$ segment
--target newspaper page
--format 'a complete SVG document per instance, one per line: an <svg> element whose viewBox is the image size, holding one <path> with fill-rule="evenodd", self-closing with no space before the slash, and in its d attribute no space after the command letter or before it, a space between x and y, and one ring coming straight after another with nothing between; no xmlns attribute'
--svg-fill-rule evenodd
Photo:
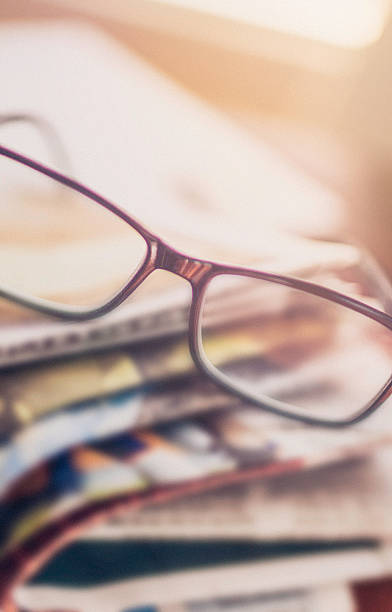
<svg viewBox="0 0 392 612"><path fill-rule="evenodd" d="M1 328L0 367L47 359L64 355L69 355L121 345L125 345L185 332L188 325L188 313L191 298L189 288L183 280L163 272L154 272L123 305L104 317L85 322L61 322L18 307L4 301L0 304ZM361 255L355 248L341 244L325 243L268 232L261 241L263 248L260 254L249 254L245 259L249 265L272 272L304 277L326 271L331 275L334 270L360 266ZM215 247L216 259L225 259L219 256L219 250ZM54 258L48 258L49 263Z"/></svg>
<svg viewBox="0 0 392 612"><path fill-rule="evenodd" d="M382 548L369 549L364 548L345 551L286 556L276 559L237 563L228 562L210 567L185 569L175 572L167 572L164 567L158 572L95 586L75 588L71 585L65 586L48 581L19 587L15 594L18 603L45 609L57 601L66 601L70 609L80 612L117 612L126 608L134 608L147 605L170 612L184 611L245 609L275 612L283 610L289 612L323 612L329 610L352 610L353 602L344 584L350 581L385 576L390 567L390 561Z"/></svg>
<svg viewBox="0 0 392 612"><path fill-rule="evenodd" d="M369 539L390 540L392 536L392 488L390 480L392 452L386 449L372 457L341 464L330 465L319 469L277 478L263 482L254 482L203 494L156 507L146 508L141 512L130 512L86 532L84 538L133 539L252 539L256 540L341 539Z"/></svg>
<svg viewBox="0 0 392 612"><path fill-rule="evenodd" d="M181 603L172 603L152 605L149 600L148 609L152 612L329 612L334 609L343 612L355 612L355 606L352 594L349 586L344 584L315 587L308 589L285 591L270 594L266 593L245 596L241 595L223 598L217 597L200 601L192 601ZM93 589L80 590L80 599L74 611L81 612L120 612L125 609L130 611L135 608L132 603L132 594L126 595L118 592L118 586L114 585L106 589L105 596L109 601L102 603L102 593ZM42 609L55 605L59 601L68 601L69 593L67 589L50 589L43 587L23 587L17 590L16 601L27 610L31 606ZM128 591L132 593L132 584Z"/></svg>

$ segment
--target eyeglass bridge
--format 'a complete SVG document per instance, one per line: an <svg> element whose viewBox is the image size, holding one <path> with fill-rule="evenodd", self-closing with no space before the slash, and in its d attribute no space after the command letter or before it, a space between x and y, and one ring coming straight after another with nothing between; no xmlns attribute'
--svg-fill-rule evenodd
<svg viewBox="0 0 392 612"><path fill-rule="evenodd" d="M156 258L155 263L156 267L173 273L182 277L192 283L198 282L211 268L211 264L190 257L178 252L169 246L161 242L157 244Z"/></svg>

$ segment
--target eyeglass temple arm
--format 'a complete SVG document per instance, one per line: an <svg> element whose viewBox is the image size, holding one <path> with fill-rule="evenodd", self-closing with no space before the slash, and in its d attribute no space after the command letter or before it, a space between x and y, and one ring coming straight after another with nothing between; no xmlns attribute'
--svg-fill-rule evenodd
<svg viewBox="0 0 392 612"><path fill-rule="evenodd" d="M40 133L47 144L59 169L72 176L70 159L64 146L57 132L51 123L42 118L32 114L24 113L13 113L1 114L0 112L0 126L10 123L27 123L33 125Z"/></svg>

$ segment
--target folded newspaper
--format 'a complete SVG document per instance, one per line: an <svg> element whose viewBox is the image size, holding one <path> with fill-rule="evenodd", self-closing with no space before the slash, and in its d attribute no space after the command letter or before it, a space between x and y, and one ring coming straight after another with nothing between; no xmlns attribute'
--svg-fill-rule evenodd
<svg viewBox="0 0 392 612"><path fill-rule="evenodd" d="M2 505L0 511L0 548L1 596L5 596L15 584L25 579L55 551L93 521L114 515L121 508L138 508L214 488L301 471L365 455L392 441L388 417L342 432L313 429L274 417L220 390L196 370L189 352L186 336L190 292L181 279L167 283L165 273L152 278L146 290L140 289L119 309L101 319L86 323L61 323L3 303L2 368L0 375L0 468ZM291 401L301 399L331 413L334 394L372 359L380 359L389 368L388 350L380 356L363 350L363 336L343 337L337 358L328 354L336 316L320 303L304 307L300 293L282 299L270 292L263 301L264 284L256 290L244 281L240 286L229 282L213 294L205 317L208 333L204 341L205 349L219 367L229 363L232 373L247 371L249 376L260 376L257 364L262 360L264 392ZM263 241L264 254L257 254L265 270L312 280L385 307L383 286L379 286L359 250L344 245L283 236L279 240L274 235ZM252 324L242 324L255 318L253 304L268 304L257 316L257 335ZM359 386L355 394L350 390L350 402L362 402L363 387ZM310 395L307 382L310 375L314 381Z"/></svg>
<svg viewBox="0 0 392 612"><path fill-rule="evenodd" d="M159 504L185 496L240 483L297 473L368 455L392 441L390 422L386 411L363 425L342 431L320 430L277 418L220 391L195 371L182 333L167 334L163 340L151 339L85 356L59 358L52 363L34 363L4 370L2 374L2 443L0 448L2 493L0 540L1 596L6 597L12 587L26 579L56 551L97 520L109 519L121 510ZM212 333L207 340L222 364L233 359L233 350L249 367L262 351L269 391L276 393L275 371L283 361L286 369L290 364L289 340L295 339L296 355L309 354L319 369L319 387L313 390L313 402L329 402L329 381L333 380L332 392L349 366L355 372L362 368L367 357L352 344L337 362L318 360L326 342L324 309L308 309L304 320L302 311L288 303L279 305L278 316L271 307L265 322L266 328L275 330L273 334L262 334L262 346L243 329L242 335L228 331L223 345ZM365 278L350 249L349 265L344 259L306 267L292 272L343 287L346 292L365 293L366 299L377 300L375 292L369 297ZM279 389L285 386L285 397L297 396L308 372L293 364L300 374L293 381L279 378ZM115 533L114 524L108 523L108 533Z"/></svg>

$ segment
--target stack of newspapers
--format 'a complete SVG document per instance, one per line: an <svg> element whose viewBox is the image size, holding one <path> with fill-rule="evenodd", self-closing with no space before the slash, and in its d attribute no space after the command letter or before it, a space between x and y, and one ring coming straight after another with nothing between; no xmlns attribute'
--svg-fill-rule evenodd
<svg viewBox="0 0 392 612"><path fill-rule="evenodd" d="M0 610L125 612L133 609L202 612L314 612L355 610L348 584L391 572L392 502L391 467L392 417L388 405L362 424L339 430L306 426L294 420L278 418L219 389L196 369L189 353L187 337L190 289L185 280L157 270L119 308L100 318L86 322L61 321L0 301ZM81 179L140 218L153 231L170 234L170 243L199 258L204 256L309 280L383 307L373 271L355 247L288 235L302 219L308 235L326 225L336 199L265 145L261 145L100 34L79 24L38 23L5 26L0 43L4 64L3 106L12 110L22 98L31 110L52 120L71 152L71 161ZM236 335L227 319L225 341L211 333L209 348L222 365L237 355L237 368L250 369L260 354L272 389L280 366L289 371L283 391L288 399L304 389L293 386L290 376L297 366L294 356L306 355L320 384L310 390L313 409L328 412L328 398L346 378L359 383L373 357L361 351L361 337L339 338L343 349L339 361L318 359L333 338L328 308L304 309L290 301L266 301L261 291L259 304L265 304L256 338L251 330ZM13 219L14 234L0 225L1 261L7 261L16 240L45 204L40 200L26 205L23 220ZM42 284L61 250L55 240L34 245L35 278L27 279ZM235 303L237 320L248 316L248 293L231 284L213 296L217 310ZM11 131L5 143L35 157L35 151L17 144ZM96 274L82 282L100 281L104 259L97 259ZM287 225L275 233L270 229L280 213ZM361 384L355 384L353 403L361 405ZM49 84L42 95L36 86L38 65L40 82ZM60 296L73 289L68 285L55 287ZM5 266L11 280L21 271ZM303 369L301 381L305 384L310 370ZM382 363L390 369L390 352ZM109 257L118 255L114 244Z"/></svg>
<svg viewBox="0 0 392 612"><path fill-rule="evenodd" d="M291 420L279 418L222 391L195 369L187 346L188 293L184 280L167 284L159 277L147 292L136 292L117 311L87 323L59 322L3 303L4 329L1 348L1 437L0 458L1 492L0 550L1 592L6 601L10 591L24 609L60 609L118 611L143 606L197 609L324 610L327 601L330 609L353 610L345 582L386 573L389 569L384 540L392 535L392 494L384 476L389 455L368 459L392 441L391 419L388 410L361 425L342 430L310 427ZM313 401L325 402L325 384L339 380L339 371L345 364L317 360L326 341L319 311L305 311L308 327L296 334L299 322L290 302L266 309L266 328L276 329L276 321L285 321L285 331L250 355L243 347L244 337L229 333L218 347L222 364L237 354L236 367L251 368L261 349L271 381L284 355L290 364L290 338L295 338L296 357L300 348L313 356L320 369L320 389L313 390ZM309 279L372 299L360 252L349 246L282 237L274 256L269 252L268 269ZM235 299L237 316L250 298L239 299L237 285L230 291L225 285L225 300ZM352 371L364 367L353 346L344 357ZM288 381L286 393L299 393ZM286 254L291 245L289 265Z"/></svg>

